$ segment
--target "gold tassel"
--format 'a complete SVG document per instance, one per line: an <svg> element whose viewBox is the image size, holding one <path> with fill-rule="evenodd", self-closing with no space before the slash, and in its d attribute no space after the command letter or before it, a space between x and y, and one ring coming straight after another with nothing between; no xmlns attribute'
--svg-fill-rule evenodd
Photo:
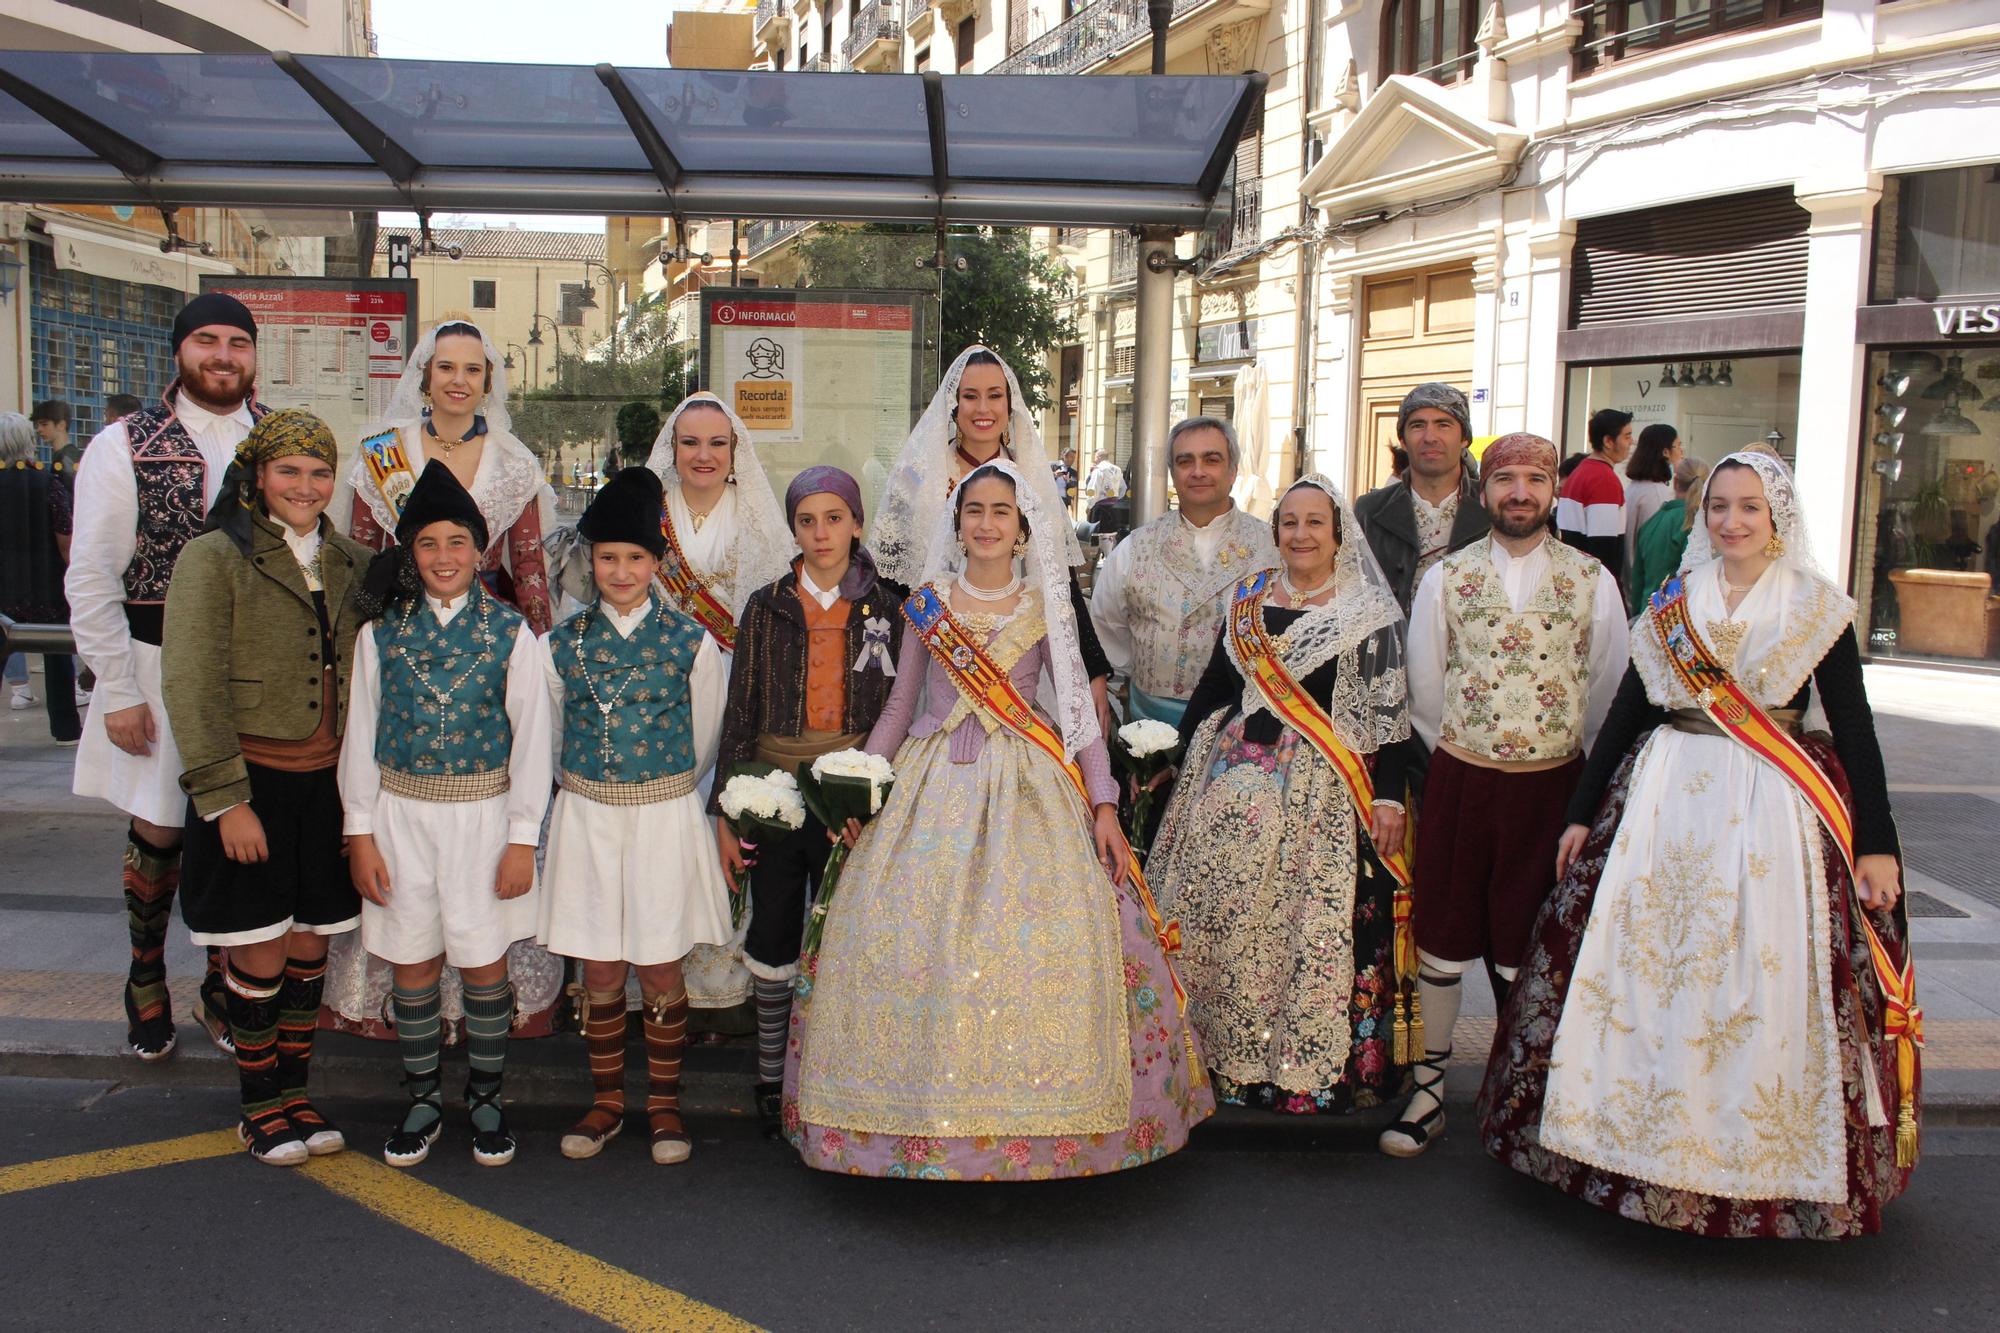
<svg viewBox="0 0 2000 1333"><path fill-rule="evenodd" d="M1411 1061L1411 1054L1405 998L1400 985L1395 1000L1392 1036L1392 1062L1396 1065L1408 1065Z"/></svg>
<svg viewBox="0 0 2000 1333"><path fill-rule="evenodd" d="M1896 1164L1899 1169L1907 1169L1915 1166L1918 1156L1918 1131L1912 1102L1906 1097L1902 1102L1899 1109L1896 1133Z"/></svg>
<svg viewBox="0 0 2000 1333"><path fill-rule="evenodd" d="M1420 991L1413 981L1410 985L1409 1012L1409 1031L1410 1063L1415 1063L1427 1053L1425 1026L1422 1014Z"/></svg>

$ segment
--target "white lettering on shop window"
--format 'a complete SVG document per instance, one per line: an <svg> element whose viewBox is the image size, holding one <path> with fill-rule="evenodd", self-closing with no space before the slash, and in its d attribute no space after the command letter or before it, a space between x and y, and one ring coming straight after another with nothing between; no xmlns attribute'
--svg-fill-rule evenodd
<svg viewBox="0 0 2000 1333"><path fill-rule="evenodd" d="M1963 306L1937 306L1932 309L1940 335L1991 333L2000 332L2000 305Z"/></svg>

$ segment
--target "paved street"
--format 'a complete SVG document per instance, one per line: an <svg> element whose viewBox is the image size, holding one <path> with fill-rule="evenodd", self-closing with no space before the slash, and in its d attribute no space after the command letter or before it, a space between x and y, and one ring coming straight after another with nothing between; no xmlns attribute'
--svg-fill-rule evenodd
<svg viewBox="0 0 2000 1333"><path fill-rule="evenodd" d="M128 1326L137 1289L159 1329L244 1326L367 1328L1142 1328L1181 1324L1410 1327L1421 1318L1500 1329L1694 1326L1984 1328L2000 1325L2000 945L2000 819L2000 682L1962 674L1872 668L1869 675L1920 911L1914 922L1928 1031L1926 1156L1910 1194L1891 1208L1884 1236L1843 1246L1703 1243L1619 1221L1504 1171L1480 1155L1467 1132L1491 1004L1476 986L1449 1083L1456 1120L1442 1147L1410 1164L1373 1153L1374 1120L1306 1124L1236 1112L1202 1128L1187 1154L1124 1177L1026 1188L937 1187L818 1176L755 1134L741 1044L693 1051L687 1089L698 1152L685 1169L652 1168L636 1135L589 1164L561 1160L553 1142L586 1098L581 1053L571 1037L516 1044L508 1094L523 1153L507 1170L475 1168L455 1120L435 1159L414 1174L389 1171L372 1152L397 1109L393 1049L349 1038L323 1038L314 1076L361 1149L289 1173L250 1164L232 1144L234 1068L187 1027L174 1060L147 1070L119 1053L123 923L115 891L119 819L67 795L67 753L49 746L38 711L0 721L0 1235L9 1237L0 1330ZM267 1290L236 1294L245 1261L219 1238L223 1217L257 1238ZM183 979L199 966L177 929L169 965Z"/></svg>

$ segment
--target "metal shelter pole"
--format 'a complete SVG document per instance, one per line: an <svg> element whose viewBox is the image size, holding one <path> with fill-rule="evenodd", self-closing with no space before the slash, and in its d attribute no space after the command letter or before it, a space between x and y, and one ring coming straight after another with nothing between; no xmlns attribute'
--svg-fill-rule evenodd
<svg viewBox="0 0 2000 1333"><path fill-rule="evenodd" d="M1132 521L1135 527L1166 512L1166 438L1169 429L1174 291L1177 273L1174 263L1174 230L1166 227L1143 227L1138 245L1133 451L1129 464Z"/></svg>

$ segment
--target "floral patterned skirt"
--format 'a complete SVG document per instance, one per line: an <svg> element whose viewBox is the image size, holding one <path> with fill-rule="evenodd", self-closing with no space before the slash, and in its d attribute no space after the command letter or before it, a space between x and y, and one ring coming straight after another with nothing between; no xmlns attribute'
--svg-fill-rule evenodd
<svg viewBox="0 0 2000 1333"><path fill-rule="evenodd" d="M1181 975L1190 995L1191 1017L1222 1102L1290 1114L1338 1114L1378 1105L1399 1083L1388 1040L1393 1019L1393 883L1357 822L1350 795L1333 767L1290 727L1270 746L1247 741L1241 715L1199 729L1150 863L1162 910L1182 922Z"/></svg>
<svg viewBox="0 0 2000 1333"><path fill-rule="evenodd" d="M783 1109L785 1132L809 1167L880 1177L1014 1181L1096 1175L1153 1162L1183 1147L1191 1127L1213 1112L1213 1096L1151 925L1134 896L1113 886L1098 865L1074 789L1051 761L1012 735L993 734L973 763L952 763L946 733L907 742L897 757L898 781L882 813L869 825L840 879L819 954L802 960L788 1044ZM809 1120L801 1106L834 1107Z"/></svg>
<svg viewBox="0 0 2000 1333"><path fill-rule="evenodd" d="M1582 1163L1542 1147L1540 1133L1550 1057L1608 853L1624 817L1643 737L1614 776L1580 859L1547 900L1538 918L1527 958L1503 1012L1478 1105L1483 1144L1493 1157L1523 1173L1628 1219L1706 1236L1840 1239L1879 1231L1882 1208L1906 1188L1910 1169L1897 1167L1894 1146L1897 1078L1895 1044L1881 1040L1882 1002L1851 882L1836 848L1822 830L1832 944L1830 988L1838 1043L1845 1125L1846 1198L1840 1202L1730 1198L1676 1188ZM1900 962L1906 946L1901 912L1870 916L1885 945ZM1809 736L1804 745L1846 800L1847 779L1830 747ZM1870 1125L1868 1063L1891 1123Z"/></svg>

